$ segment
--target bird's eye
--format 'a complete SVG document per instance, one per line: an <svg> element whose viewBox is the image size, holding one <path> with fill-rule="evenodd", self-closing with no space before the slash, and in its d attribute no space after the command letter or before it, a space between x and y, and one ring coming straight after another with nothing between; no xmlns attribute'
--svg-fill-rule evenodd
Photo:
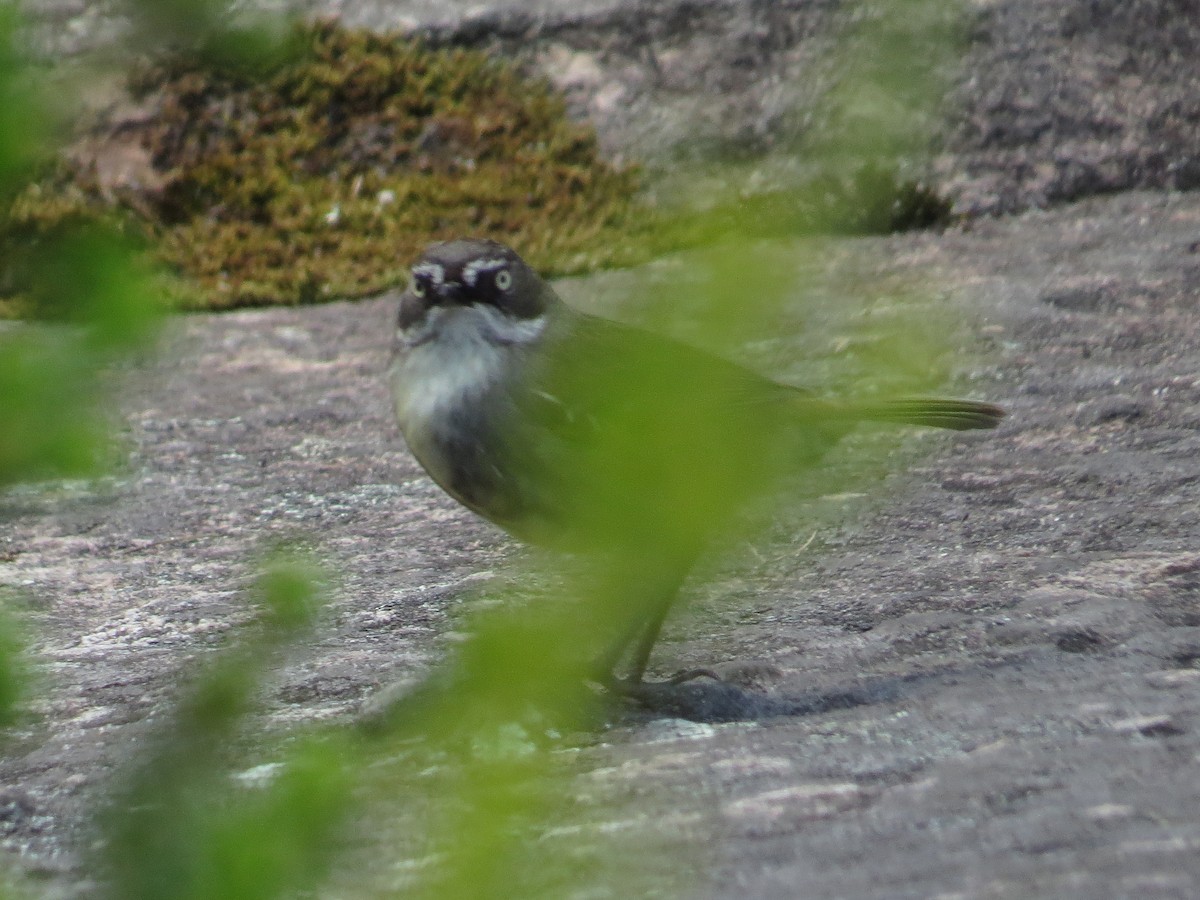
<svg viewBox="0 0 1200 900"><path fill-rule="evenodd" d="M410 290L413 295L419 298L423 298L426 293L426 285L424 279L417 277L412 280L410 286Z"/></svg>
<svg viewBox="0 0 1200 900"><path fill-rule="evenodd" d="M508 291L512 286L513 279L511 273L506 269L501 269L494 275L494 282L497 288L503 291Z"/></svg>

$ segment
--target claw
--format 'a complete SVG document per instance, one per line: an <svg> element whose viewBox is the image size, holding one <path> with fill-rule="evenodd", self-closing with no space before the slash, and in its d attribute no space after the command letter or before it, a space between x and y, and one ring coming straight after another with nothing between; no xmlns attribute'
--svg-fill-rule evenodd
<svg viewBox="0 0 1200 900"><path fill-rule="evenodd" d="M722 681L721 676L711 669L705 668L693 668L679 671L662 683L673 685L678 685L697 678L706 677L718 682Z"/></svg>
<svg viewBox="0 0 1200 900"><path fill-rule="evenodd" d="M613 694L628 697L635 697L660 687L679 685L697 678L706 677L721 682L721 678L715 671L705 668L695 668L680 671L662 681L647 681L639 678L635 679L631 677L621 678L611 674L598 682L602 687Z"/></svg>

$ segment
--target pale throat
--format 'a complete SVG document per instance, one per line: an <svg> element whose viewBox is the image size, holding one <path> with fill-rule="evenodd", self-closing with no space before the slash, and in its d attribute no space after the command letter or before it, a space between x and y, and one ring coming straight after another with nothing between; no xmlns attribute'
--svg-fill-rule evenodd
<svg viewBox="0 0 1200 900"><path fill-rule="evenodd" d="M465 307L433 307L425 318L397 334L397 352L388 371L398 419L403 432L428 431L435 423L465 402L476 400L507 381L517 361L511 358L538 342L547 325L547 315L524 319L510 316L490 306L476 304Z"/></svg>

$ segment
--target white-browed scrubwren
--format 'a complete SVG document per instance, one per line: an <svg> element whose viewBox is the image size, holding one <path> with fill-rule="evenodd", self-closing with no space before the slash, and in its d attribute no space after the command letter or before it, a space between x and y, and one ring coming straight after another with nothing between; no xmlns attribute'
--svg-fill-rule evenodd
<svg viewBox="0 0 1200 900"><path fill-rule="evenodd" d="M640 683L663 620L687 572L721 522L788 473L810 467L860 421L871 420L963 430L994 428L1005 412L993 404L951 399L861 401L819 398L800 388L781 384L724 359L658 335L572 310L512 249L490 240L459 240L430 246L411 270L411 282L401 297L389 379L398 421L412 452L434 480L456 500L525 541L569 550L612 554L628 577L628 602L589 672L599 681L629 687ZM612 671L628 653L626 676L618 681Z"/></svg>

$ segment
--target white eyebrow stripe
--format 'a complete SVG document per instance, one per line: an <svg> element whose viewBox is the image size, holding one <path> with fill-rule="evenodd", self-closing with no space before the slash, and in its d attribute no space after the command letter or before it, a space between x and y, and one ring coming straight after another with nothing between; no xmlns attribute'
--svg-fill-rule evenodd
<svg viewBox="0 0 1200 900"><path fill-rule="evenodd" d="M463 267L462 276L464 283L469 286L474 287L481 272L494 270L506 267L510 262L505 258L484 258L472 261Z"/></svg>
<svg viewBox="0 0 1200 900"><path fill-rule="evenodd" d="M429 262L414 265L411 271L414 277L426 276L436 285L443 284L445 277L444 267L440 264Z"/></svg>

